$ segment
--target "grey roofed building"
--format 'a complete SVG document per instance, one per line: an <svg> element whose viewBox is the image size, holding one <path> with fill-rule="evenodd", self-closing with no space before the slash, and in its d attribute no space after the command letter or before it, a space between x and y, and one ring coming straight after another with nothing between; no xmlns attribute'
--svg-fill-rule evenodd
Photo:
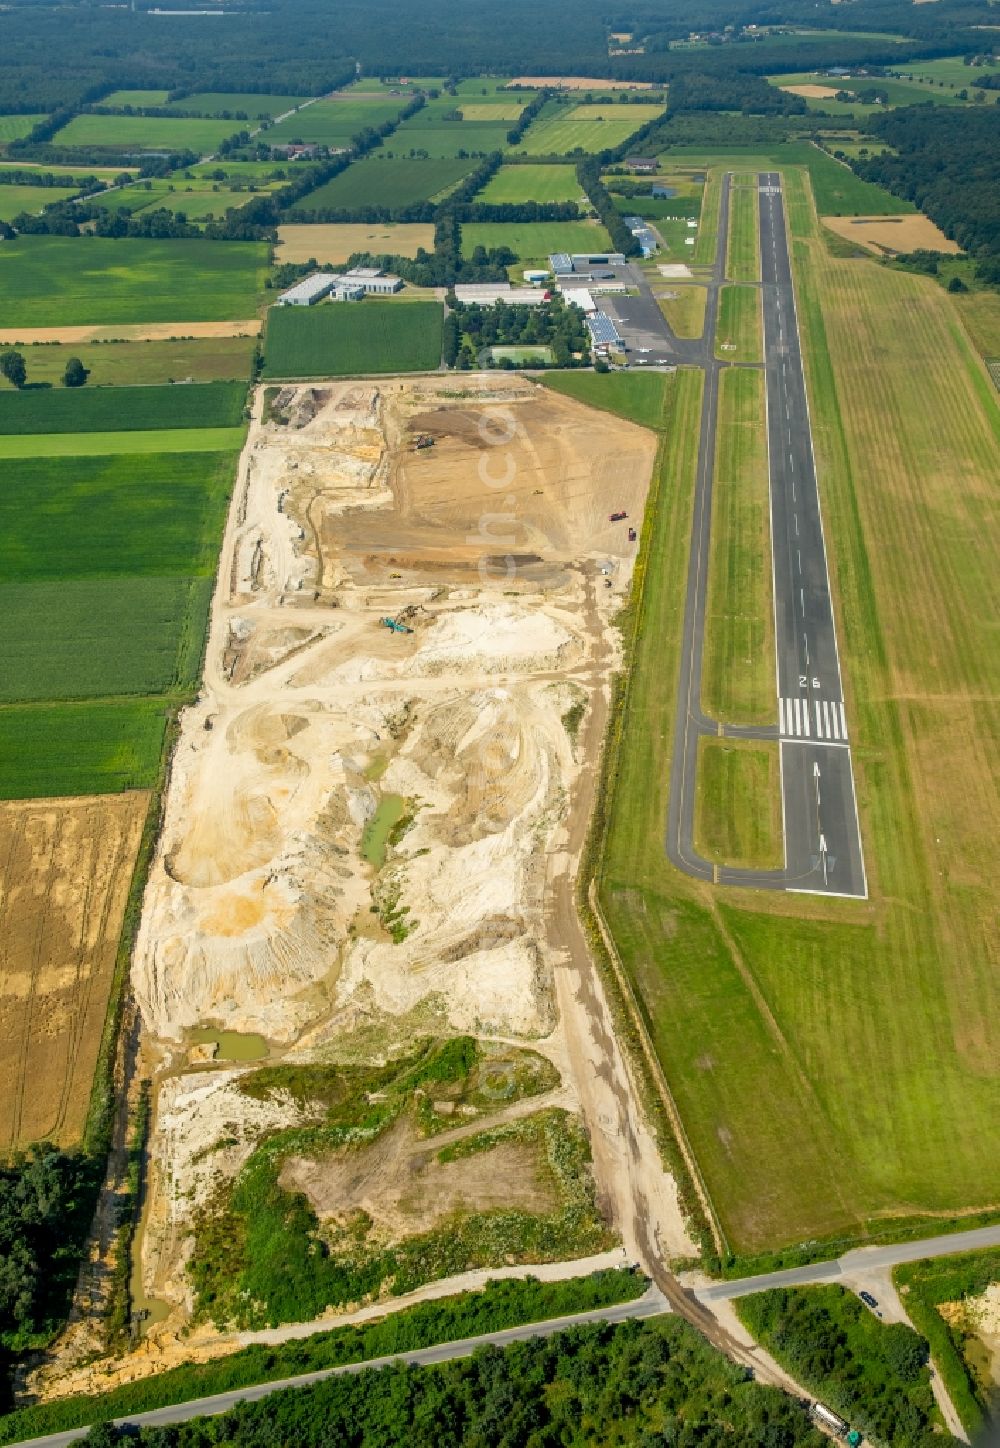
<svg viewBox="0 0 1000 1448"><path fill-rule="evenodd" d="M301 280L279 295L277 304L283 306L309 306L319 301L332 291L336 280L333 275L321 273L314 273Z"/></svg>

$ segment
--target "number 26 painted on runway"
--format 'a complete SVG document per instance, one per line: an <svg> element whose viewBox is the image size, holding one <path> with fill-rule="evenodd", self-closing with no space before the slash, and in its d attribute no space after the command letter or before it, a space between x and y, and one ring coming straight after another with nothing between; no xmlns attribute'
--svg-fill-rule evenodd
<svg viewBox="0 0 1000 1448"><path fill-rule="evenodd" d="M806 675L799 675L799 687L803 689L808 688L808 680ZM812 688L819 691L821 687L820 681L813 677L812 684Z"/></svg>

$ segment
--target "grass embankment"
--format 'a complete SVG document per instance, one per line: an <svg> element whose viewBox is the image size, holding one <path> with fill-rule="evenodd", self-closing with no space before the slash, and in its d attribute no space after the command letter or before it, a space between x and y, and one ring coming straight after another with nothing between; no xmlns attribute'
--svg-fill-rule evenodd
<svg viewBox="0 0 1000 1448"><path fill-rule="evenodd" d="M1000 1249L989 1249L945 1258L929 1259L898 1266L892 1277L913 1325L927 1338L935 1364L965 1429L975 1442L988 1423L991 1400L996 1400L996 1385L991 1366L990 1355L967 1315L969 1301L1000 1280ZM950 1306L947 1316L940 1310L946 1303Z"/></svg>
<svg viewBox="0 0 1000 1448"><path fill-rule="evenodd" d="M734 725L775 723L776 693L767 446L765 431L764 376L760 371L731 367L720 375L709 572L701 700L708 716Z"/></svg>
<svg viewBox="0 0 1000 1448"><path fill-rule="evenodd" d="M704 857L718 865L760 868L780 868L783 863L780 766L777 741L704 738L699 741L695 847Z"/></svg>
<svg viewBox="0 0 1000 1448"><path fill-rule="evenodd" d="M762 361L762 335L761 294L759 288L739 285L728 285L721 288L715 347L717 358L736 363L753 363Z"/></svg>
<svg viewBox="0 0 1000 1448"><path fill-rule="evenodd" d="M823 1286L788 1290L778 1289L738 1299L734 1304L739 1318L752 1334L799 1383L873 1441L890 1447L909 1448L919 1442L955 1443L950 1435L936 1436L933 1429L941 1423L931 1388L926 1341L904 1323L883 1323L850 1292L840 1287Z"/></svg>
<svg viewBox="0 0 1000 1448"><path fill-rule="evenodd" d="M438 369L441 359L443 312L440 302L398 299L382 302L369 299L359 303L322 304L311 308L275 307L269 312L265 342L264 376L271 377L315 377L428 370Z"/></svg>
<svg viewBox="0 0 1000 1448"><path fill-rule="evenodd" d="M528 1322L542 1321L636 1299L646 1290L646 1279L630 1271L605 1271L581 1278L543 1284L532 1278L489 1282L484 1289L409 1308L362 1326L346 1326L276 1346L252 1346L212 1362L178 1367L107 1393L75 1397L27 1408L0 1418L0 1443L66 1430L107 1418L131 1415L238 1388L479 1335Z"/></svg>
<svg viewBox="0 0 1000 1448"><path fill-rule="evenodd" d="M997 864L997 730L989 701L998 696L1000 653L985 610L997 553L998 412L996 399L957 322L951 299L933 282L884 269L874 262L838 262L827 256L804 181L793 172L786 177L798 300L871 894L866 904L711 890L669 867L663 850L689 537L698 383L681 373L670 436L677 450L665 504L650 521L650 569L611 799L599 895L624 963L643 1001L651 1036L735 1256L796 1259L860 1238L897 1237L921 1230L920 1213L934 1213L937 1231L1000 1199L1000 1161L981 1152L1000 1108L995 1038L1000 992L989 945Z"/></svg>
<svg viewBox="0 0 1000 1448"><path fill-rule="evenodd" d="M760 270L758 232L758 195L756 185L731 184L729 207L729 231L727 252L726 277L737 282L753 282L759 280Z"/></svg>

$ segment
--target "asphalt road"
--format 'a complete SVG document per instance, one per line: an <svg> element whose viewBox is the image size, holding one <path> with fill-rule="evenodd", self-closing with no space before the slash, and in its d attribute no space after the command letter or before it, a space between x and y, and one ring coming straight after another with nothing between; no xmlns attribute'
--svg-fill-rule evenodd
<svg viewBox="0 0 1000 1448"><path fill-rule="evenodd" d="M867 888L820 506L779 175L765 172L758 179L759 220L778 699L778 727L747 728L708 718L701 706L700 691L707 593L720 364L713 357L719 287L724 280L730 177L724 178L717 257L710 282L701 354L705 383L682 648L680 692L675 732L667 838L667 854L685 873L717 883L755 888L815 892L865 898ZM698 854L693 843L699 737L720 735L780 740L785 865L780 871L718 868Z"/></svg>
<svg viewBox="0 0 1000 1448"><path fill-rule="evenodd" d="M257 1401L282 1389L307 1387L335 1375L379 1368L399 1363L429 1365L470 1356L479 1348L489 1345L500 1347L537 1337L547 1336L574 1326L595 1322L617 1323L656 1316L671 1310L657 1286L651 1286L641 1298L625 1303L416 1350L246 1387L117 1419L118 1426L133 1425L147 1428L179 1423L197 1417L221 1414L244 1402ZM63 1448L84 1438L89 1429L82 1427L27 1440L11 1448L23 1448L29 1443L35 1448Z"/></svg>
<svg viewBox="0 0 1000 1448"><path fill-rule="evenodd" d="M835 1260L694 1288L694 1295L705 1304L730 1299L773 1288L824 1283L868 1274L905 1263L991 1247L1000 1247L1000 1224L954 1234L878 1247L854 1249Z"/></svg>

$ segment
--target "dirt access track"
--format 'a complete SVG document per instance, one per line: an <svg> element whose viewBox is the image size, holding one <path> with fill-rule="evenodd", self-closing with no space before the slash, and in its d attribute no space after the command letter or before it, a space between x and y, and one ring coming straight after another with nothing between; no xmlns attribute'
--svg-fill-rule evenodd
<svg viewBox="0 0 1000 1448"><path fill-rule="evenodd" d="M183 715L158 851L149 877L132 976L158 1081L150 1159L154 1165L142 1252L147 1292L173 1304L172 1328L189 1297L182 1268L192 1211L246 1160L255 1133L232 1121L240 1093L208 1085L228 1074L190 1034L204 1026L264 1036L273 1060L321 1060L375 1038L381 1051L418 1033L459 1031L537 1045L562 1074L561 1099L590 1125L601 1201L630 1246L636 1203L668 1252L691 1253L673 1185L640 1118L572 907L572 871L583 844L618 637L609 620L621 604L636 553L627 528L641 519L655 451L654 435L519 378L493 374L272 388L258 395L223 547L201 699ZM387 810L400 819L391 833L379 828ZM636 1191L630 1175L637 1160L643 1181ZM241 1143L218 1151L221 1136Z"/></svg>
<svg viewBox="0 0 1000 1448"><path fill-rule="evenodd" d="M48 1140L66 1148L79 1144L84 1126L106 1014L126 901L149 799L144 791L115 796L22 801L0 804L0 1153L5 1154L34 1141Z"/></svg>

